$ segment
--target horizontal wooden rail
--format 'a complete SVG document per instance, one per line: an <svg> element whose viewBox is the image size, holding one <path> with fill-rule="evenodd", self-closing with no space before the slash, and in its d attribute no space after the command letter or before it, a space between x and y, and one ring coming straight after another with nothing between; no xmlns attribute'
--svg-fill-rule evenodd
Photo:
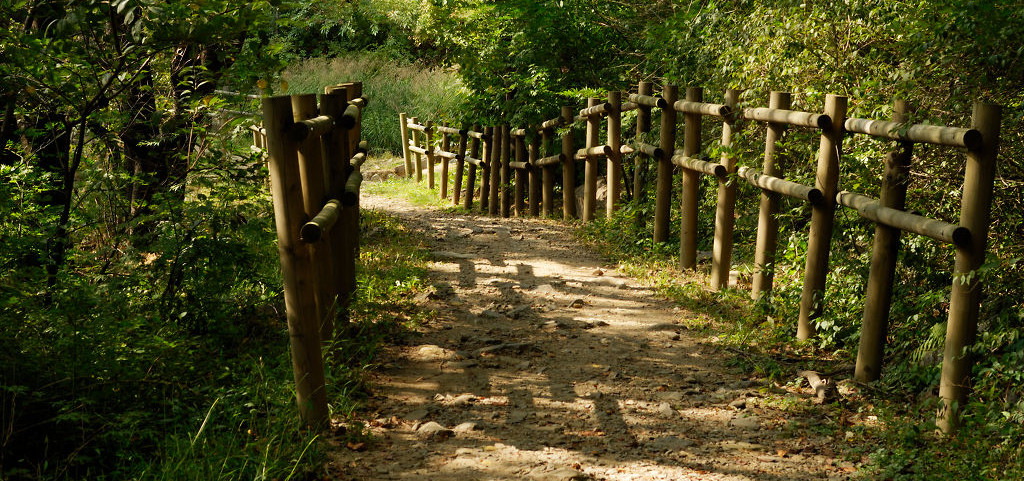
<svg viewBox="0 0 1024 481"><path fill-rule="evenodd" d="M490 136L484 133L475 131L467 131L467 135L471 138L473 138L481 140L489 140Z"/></svg>
<svg viewBox="0 0 1024 481"><path fill-rule="evenodd" d="M725 118L731 114L731 109L728 105L689 101L682 100L674 103L673 106L674 110L685 113L715 116Z"/></svg>
<svg viewBox="0 0 1024 481"><path fill-rule="evenodd" d="M430 155L434 152L433 151L419 147L414 145L410 145L409 148L410 151L419 154L426 155Z"/></svg>
<svg viewBox="0 0 1024 481"><path fill-rule="evenodd" d="M406 127L411 130L414 130L426 133L431 133L434 131L434 127L429 127L425 125L409 122Z"/></svg>
<svg viewBox="0 0 1024 481"><path fill-rule="evenodd" d="M643 106L660 108L663 109L668 108L668 102L663 98L659 96L652 96L637 94L629 94L628 101Z"/></svg>
<svg viewBox="0 0 1024 481"><path fill-rule="evenodd" d="M626 112L638 109L640 107L639 104L632 102L624 102L620 104L619 111L622 112Z"/></svg>
<svg viewBox="0 0 1024 481"><path fill-rule="evenodd" d="M348 101L349 104L357 107L364 110L368 104L368 99L365 97L359 97Z"/></svg>
<svg viewBox="0 0 1024 481"><path fill-rule="evenodd" d="M659 147L641 142L637 141L630 144L631 147L636 151L638 151L656 159L662 159L664 156L664 151Z"/></svg>
<svg viewBox="0 0 1024 481"><path fill-rule="evenodd" d="M359 170L367 158L366 151L358 152L350 159L350 164L354 170Z"/></svg>
<svg viewBox="0 0 1024 481"><path fill-rule="evenodd" d="M603 102L605 103L600 103L591 107L585 108L579 111L579 117L587 118L588 117L607 114L615 111L615 109L609 102Z"/></svg>
<svg viewBox="0 0 1024 481"><path fill-rule="evenodd" d="M345 184L342 199L343 205L347 207L354 206L358 203L359 190L363 179L362 173L357 170L350 174Z"/></svg>
<svg viewBox="0 0 1024 481"><path fill-rule="evenodd" d="M512 161L508 164L510 168L520 170L529 170L532 168L528 162Z"/></svg>
<svg viewBox="0 0 1024 481"><path fill-rule="evenodd" d="M577 160L595 156L610 156L614 154L613 149L607 145L593 146L595 147L577 149L574 158Z"/></svg>
<svg viewBox="0 0 1024 481"><path fill-rule="evenodd" d="M468 129L459 129L451 127L445 126L435 126L436 132L463 136L468 133Z"/></svg>
<svg viewBox="0 0 1024 481"><path fill-rule="evenodd" d="M545 121L540 124L541 129L550 129L554 128L559 127L565 124L565 119L560 117L558 118L550 119Z"/></svg>
<svg viewBox="0 0 1024 481"><path fill-rule="evenodd" d="M752 185L768 191L777 193L806 201L812 204L819 204L824 200L824 196L820 189L808 186L773 176L764 174L756 170L745 167L740 167L738 171L738 175L746 180Z"/></svg>
<svg viewBox="0 0 1024 481"><path fill-rule="evenodd" d="M565 162L566 158L565 154L558 154L538 159L534 165L541 167L559 164Z"/></svg>
<svg viewBox="0 0 1024 481"><path fill-rule="evenodd" d="M751 120L778 123L806 127L816 128L824 130L831 129L831 118L827 115L782 109L766 108L747 108L742 110L742 118Z"/></svg>
<svg viewBox="0 0 1024 481"><path fill-rule="evenodd" d="M367 153L369 149L369 145L367 140L361 140L358 144L356 150L357 153L361 152L363 153Z"/></svg>
<svg viewBox="0 0 1024 481"><path fill-rule="evenodd" d="M339 212L342 207L341 202L335 198L326 203L320 212L311 220L303 225L300 229L300 238L303 242L310 243L318 242L322 237L324 233L328 232L337 221Z"/></svg>
<svg viewBox="0 0 1024 481"><path fill-rule="evenodd" d="M528 129L522 128L516 128L518 129L514 129L510 130L510 135L514 137L525 137L529 131Z"/></svg>
<svg viewBox="0 0 1024 481"><path fill-rule="evenodd" d="M917 124L908 126L902 123L890 121L872 120L856 118L847 118L844 127L847 132L860 133L890 139L957 147L965 147L969 149L975 149L982 144L982 135L978 130L962 128Z"/></svg>
<svg viewBox="0 0 1024 481"><path fill-rule="evenodd" d="M727 174L726 168L723 164L709 162L687 156L678 153L670 158L672 164L692 170L724 179Z"/></svg>
<svg viewBox="0 0 1024 481"><path fill-rule="evenodd" d="M436 150L432 152L436 156L442 157L448 159L453 159L453 160L458 158L458 154L455 153L442 150Z"/></svg>
<svg viewBox="0 0 1024 481"><path fill-rule="evenodd" d="M360 115L360 108L356 105L349 105L344 111L337 123L338 126L344 129L352 129L356 125Z"/></svg>
<svg viewBox="0 0 1024 481"><path fill-rule="evenodd" d="M487 162L481 159L476 158L468 156L466 156L464 161L468 162L473 165L479 167L486 167L488 166Z"/></svg>
<svg viewBox="0 0 1024 481"><path fill-rule="evenodd" d="M312 135L319 136L325 134L335 127L334 120L331 116L322 115L317 117L296 122L289 128L289 137L296 142L300 142Z"/></svg>
<svg viewBox="0 0 1024 481"><path fill-rule="evenodd" d="M971 234L968 228L946 222L887 207L881 206L877 200L867 196L842 190L836 196L836 202L841 205L855 209L862 217L881 224L921 235L950 244L961 246L968 246L971 240Z"/></svg>

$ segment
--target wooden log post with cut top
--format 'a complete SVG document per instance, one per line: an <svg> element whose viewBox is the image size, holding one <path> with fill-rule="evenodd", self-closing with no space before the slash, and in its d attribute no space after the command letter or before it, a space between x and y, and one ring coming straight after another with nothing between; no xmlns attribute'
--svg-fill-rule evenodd
<svg viewBox="0 0 1024 481"><path fill-rule="evenodd" d="M339 302L343 308L347 309L357 288L356 275L356 263L358 259L359 231L359 216L358 203L342 208L335 232L341 239L341 249L334 251L335 261L340 263ZM345 186L349 181L353 170L350 162L358 147L359 142L358 121L353 127L343 131L341 135L347 137L346 149L342 153L342 157L329 160L333 162L340 163L344 172L344 181L334 188L339 192L339 200L345 196ZM359 98L361 84L345 84L344 94L346 99L345 108L349 107L348 102Z"/></svg>
<svg viewBox="0 0 1024 481"><path fill-rule="evenodd" d="M312 259L308 248L300 242L299 229L308 219L304 210L296 144L286 135L294 121L289 96L263 98L262 107L269 157L268 161L281 266L294 381L296 385L296 398L301 420L308 427L318 430L328 426L328 412L318 318L313 283Z"/></svg>
<svg viewBox="0 0 1024 481"><path fill-rule="evenodd" d="M980 282L978 270L984 263L991 209L993 187L1000 136L1001 109L997 104L975 103L973 111L972 128L981 134L980 144L968 150L961 204L960 225L969 229L971 242L957 246L945 341L939 394L941 403L936 422L939 428L946 434L954 433L959 427L959 410L966 402L970 387L970 379L973 360L967 349L975 342L982 287Z"/></svg>
<svg viewBox="0 0 1024 481"><path fill-rule="evenodd" d="M542 205L541 212L544 217L549 218L553 215L554 179L554 174L555 164L546 164L541 168L542 198L541 203ZM540 152L544 155L551 151L552 136L552 132L550 128L544 128L541 133L541 143Z"/></svg>
<svg viewBox="0 0 1024 481"><path fill-rule="evenodd" d="M409 141L408 118L406 113L402 111L399 115L403 159L405 168L405 178L411 178L412 170L412 165L411 154L409 150Z"/></svg>
<svg viewBox="0 0 1024 481"><path fill-rule="evenodd" d="M468 167L466 186L466 192L464 198L464 208L468 210L472 209L474 196L476 192L476 181L478 166L471 162ZM471 137L469 149L469 156L475 159L481 159L480 152L481 140L476 137ZM481 127L474 125L471 130L479 132Z"/></svg>
<svg viewBox="0 0 1024 481"><path fill-rule="evenodd" d="M695 269L697 263L696 256L697 244L698 206L700 177L698 171L683 167L682 172L682 187L680 205L680 268L685 269ZM690 158L696 158L701 149L701 133L702 115L698 113L686 112L684 116L684 136L683 155ZM688 87L686 93L686 100L690 102L703 102L703 90L698 87Z"/></svg>
<svg viewBox="0 0 1024 481"><path fill-rule="evenodd" d="M468 134L464 129L459 136L459 140L456 151L455 184L453 190L453 205L458 206L460 203L463 188L463 177L465 172L466 156L468 141ZM470 183L470 188L472 192L472 184Z"/></svg>
<svg viewBox="0 0 1024 481"><path fill-rule="evenodd" d="M500 195L501 191L502 149L502 144L505 143L504 132L500 125L494 127L492 133L492 144L490 168L489 201L488 211L491 216L499 216L501 212L501 206ZM507 144L504 149L507 153Z"/></svg>
<svg viewBox="0 0 1024 481"><path fill-rule="evenodd" d="M876 381L880 376L892 296L892 292L900 243L901 230L881 223L876 223L869 277L866 291L861 333L855 371L855 379L861 382ZM879 205L902 211L905 207L913 143L908 141L900 141L895 150L886 157L879 199ZM893 121L899 123L907 122L907 102L897 101L894 106Z"/></svg>
<svg viewBox="0 0 1024 481"><path fill-rule="evenodd" d="M646 200L646 186L649 160L652 158L643 152L637 152L634 159L633 186L633 201L636 205L640 205ZM636 141L641 142L647 142L646 135L651 131L651 124L652 106L640 104L637 109L636 132ZM652 82L642 81L638 85L638 95L650 96L653 91ZM641 215L637 215L635 219L637 227L644 227L646 219Z"/></svg>
<svg viewBox="0 0 1024 481"><path fill-rule="evenodd" d="M419 152L415 152L415 176L417 183L422 182L423 160L423 155ZM411 130L411 145L421 149L426 147L420 144L420 132L417 130ZM411 120L413 124L418 124L418 117L412 117Z"/></svg>
<svg viewBox="0 0 1024 481"><path fill-rule="evenodd" d="M737 165L735 154L731 151L733 130L738 116L736 112L741 90L728 89L725 94L725 104L731 108L733 113L723 119L722 136L721 144L722 152L720 164L724 166L729 177L719 180L714 239L712 256L711 285L712 289L717 290L727 286L730 276L733 245L733 237L735 222L735 207L737 186L735 176Z"/></svg>
<svg viewBox="0 0 1024 481"><path fill-rule="evenodd" d="M440 199L448 199L448 182L449 160L447 157L441 156L439 160L441 164L440 175ZM450 135L446 132L442 132L441 139L441 150L445 152L451 152L451 146ZM443 126L447 127L446 122Z"/></svg>
<svg viewBox="0 0 1024 481"><path fill-rule="evenodd" d="M822 297L826 286L830 246L833 230L839 172L839 162L844 124L847 108L847 97L829 94L826 98L824 113L831 119L832 124L829 129L823 130L819 146L816 180L816 186L823 194L824 200L813 205L811 223L808 241L807 255L797 334L798 340L806 340L815 333L814 321L823 313Z"/></svg>
<svg viewBox="0 0 1024 481"><path fill-rule="evenodd" d="M510 134L510 129L507 124L503 124L500 129L501 131L500 146L500 174L499 178L500 208L500 216L504 218L510 217L511 209L511 156L512 138Z"/></svg>
<svg viewBox="0 0 1024 481"><path fill-rule="evenodd" d="M315 291L315 301L317 306L319 331L322 342L328 343L333 339L334 321L338 289L334 270L332 250L328 235L328 240L309 244L314 271ZM325 172L325 166L320 135L308 135L298 144L298 157L304 209L307 217L311 218L319 213L328 200L328 179ZM315 94L291 96L293 121L297 123L318 117L319 112Z"/></svg>
<svg viewBox="0 0 1024 481"><path fill-rule="evenodd" d="M658 160L653 236L654 242L664 242L668 241L671 204L671 197L674 166L671 161L672 154L675 150L677 113L672 106L678 98L678 88L674 85L664 85L662 97L670 107L661 110L661 121L659 147L665 154L662 158Z"/></svg>
<svg viewBox="0 0 1024 481"><path fill-rule="evenodd" d="M333 199L341 199L348 176L347 167L348 163L349 141L348 131L336 125L322 137L323 155L327 177L328 196ZM352 244L345 238L353 234L345 230L344 223L339 220L330 233L326 242L331 243L333 276L336 292L335 299L337 318L341 323L345 321L344 309L347 305L348 299L345 288L348 284L344 280L349 278L348 270L343 261L343 252ZM341 118L347 108L348 89L337 87L327 87L321 98L320 113L336 119Z"/></svg>
<svg viewBox="0 0 1024 481"><path fill-rule="evenodd" d="M491 199L497 199L497 183L498 173L497 160L500 155L496 141L500 141L500 129L495 127L486 127L485 130L486 137L483 155L486 162L485 171L483 175L481 193L481 211L493 216L498 214L498 202Z"/></svg>
<svg viewBox="0 0 1024 481"><path fill-rule="evenodd" d="M525 198L528 180L528 170L521 168L516 168L514 174L515 182L513 200L514 213L518 217L524 217L527 215ZM527 150L524 135L513 135L514 153L516 163L527 163Z"/></svg>
<svg viewBox="0 0 1024 481"><path fill-rule="evenodd" d="M589 153L595 148L599 146L600 124L600 114L593 114L587 116L586 136L585 143L587 151L585 162L584 185L583 212L582 220L586 222L594 221L597 201L596 196L597 179L598 175L597 158ZM597 107L600 103L599 99L592 97L588 99L587 108Z"/></svg>
<svg viewBox="0 0 1024 481"><path fill-rule="evenodd" d="M561 137L561 152L565 159L563 166L562 186L563 194L563 220L568 220L577 218L575 194L575 181L576 175L574 155L575 156L573 124L574 115L573 108L569 106L563 106L560 113L564 124L564 131Z"/></svg>
<svg viewBox="0 0 1024 481"><path fill-rule="evenodd" d="M622 104L621 91L608 91L608 103L611 107L607 114L607 145L611 146L612 155L607 156L606 167L607 196L606 203L606 218L611 219L617 209L621 194L622 181L621 127L621 108Z"/></svg>
<svg viewBox="0 0 1024 481"><path fill-rule="evenodd" d="M751 297L755 300L772 291L779 225L777 216L779 210L780 194L763 188L760 195L758 226L755 250L755 272L752 279ZM762 172L766 175L782 178L783 174L777 154L777 147L786 129L785 123L768 122ZM789 110L791 96L789 92L770 92L769 109Z"/></svg>
<svg viewBox="0 0 1024 481"><path fill-rule="evenodd" d="M528 173L529 177L528 202L528 211L529 215L534 217L538 216L540 212L541 196L540 178L541 168L535 164L539 161L540 146L541 138L535 134L529 143L528 150L528 156L529 168Z"/></svg>
<svg viewBox="0 0 1024 481"><path fill-rule="evenodd" d="M435 189L435 168L436 158L433 146L433 121L428 120L425 122L424 139L424 148L426 149L428 186L431 190Z"/></svg>

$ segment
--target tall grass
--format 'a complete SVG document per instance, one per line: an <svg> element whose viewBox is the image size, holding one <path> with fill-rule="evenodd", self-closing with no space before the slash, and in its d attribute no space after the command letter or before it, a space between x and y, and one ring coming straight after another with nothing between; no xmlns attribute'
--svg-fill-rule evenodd
<svg viewBox="0 0 1024 481"><path fill-rule="evenodd" d="M337 58L318 58L302 60L288 67L282 75L283 80L287 81L291 93L319 93L324 86L348 82L363 82L363 96L369 97L369 104L363 115L363 137L370 143L371 153L378 154L384 153L401 154L401 144L398 116L401 111L425 119L459 121L458 112L462 111L467 90L454 71L425 67L400 60L394 60L373 52L363 52Z"/></svg>

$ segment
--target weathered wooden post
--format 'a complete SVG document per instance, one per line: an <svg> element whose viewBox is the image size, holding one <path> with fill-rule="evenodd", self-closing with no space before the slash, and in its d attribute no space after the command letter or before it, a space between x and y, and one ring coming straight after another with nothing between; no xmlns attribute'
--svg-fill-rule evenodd
<svg viewBox="0 0 1024 481"><path fill-rule="evenodd" d="M336 123L335 128L327 132L322 139L324 161L326 165L328 196L333 199L341 199L348 176L348 167L350 147L349 132ZM352 245L347 238L351 235L343 229L341 222L337 222L335 227L329 232L325 241L331 245L334 284L336 291L335 295L336 313L341 314L348 301L348 294L345 289L349 284L345 281L351 278L348 267L345 263L343 253ZM326 87L321 99L320 112L334 119L342 119L348 107L348 89L339 87ZM340 320L345 320L345 316L336 316Z"/></svg>
<svg viewBox="0 0 1024 481"><path fill-rule="evenodd" d="M415 174L417 183L422 182L423 160L422 155L418 152L415 153ZM424 148L429 148L421 144L419 140L420 136L419 131L415 130L412 130L411 135L411 141L413 146ZM411 120L413 124L418 124L418 117L412 117Z"/></svg>
<svg viewBox="0 0 1024 481"><path fill-rule="evenodd" d="M777 216L781 194L762 188L760 198L758 226L755 253L755 267L757 271L753 274L751 295L754 301L772 290L778 231L778 221ZM786 128L786 124L782 123L768 122L767 128L763 166L763 174L779 178L783 176L782 170L776 158L778 144ZM791 95L787 92L774 92L770 93L769 109L789 110Z"/></svg>
<svg viewBox="0 0 1024 481"><path fill-rule="evenodd" d="M448 157L442 156L440 158L441 167L440 180L440 199L448 199L448 181L449 161ZM447 132L443 132L441 139L441 150L445 152L451 152L451 146L450 137ZM447 127L447 123L443 124L443 126Z"/></svg>
<svg viewBox="0 0 1024 481"><path fill-rule="evenodd" d="M405 168L405 178L411 178L412 164L409 148L409 131L407 126L408 122L407 114L403 112L399 114L400 122L400 130L402 147L402 151Z"/></svg>
<svg viewBox="0 0 1024 481"><path fill-rule="evenodd" d="M893 285L900 243L900 229L877 222L875 231L869 277L865 297L865 305L855 371L855 379L862 382L877 380L880 375L892 296ZM909 141L900 141L896 150L886 157L878 204L885 207L904 211L905 206L913 144ZM895 101L893 122L906 123L907 106L904 101Z"/></svg>
<svg viewBox="0 0 1024 481"><path fill-rule="evenodd" d="M735 221L735 206L737 186L735 180L737 165L735 154L731 150L733 129L738 116L736 110L741 92L740 90L728 89L725 94L725 104L732 110L731 114L723 119L723 125L721 145L722 149L720 164L724 166L729 177L719 180L719 185L717 203L715 232L712 256L711 287L716 290L726 287L729 281L733 246L733 237Z"/></svg>
<svg viewBox="0 0 1024 481"><path fill-rule="evenodd" d="M325 164L322 150L320 132L305 129L293 129L295 137L304 137L298 140L298 158L304 208L307 217L314 217L328 201L327 188L328 180L325 176ZM334 274L333 259L330 242L323 241L310 244L315 283L315 298L318 314L318 323L322 342L329 342L333 337L333 323L336 298L338 291ZM330 118L318 118L318 110L315 94L291 96L293 120L297 124L304 121L321 120L318 125L332 126L334 120Z"/></svg>
<svg viewBox="0 0 1024 481"><path fill-rule="evenodd" d="M293 117L290 98L286 96L263 98L262 106L269 156L269 168L280 259L284 284L285 302L297 402L301 419L309 428L322 429L329 422L317 311L314 295L314 285L310 251L299 239L299 230L307 219L303 203L296 145L289 139L288 132L293 124Z"/></svg>
<svg viewBox="0 0 1024 481"><path fill-rule="evenodd" d="M485 130L486 139L483 153L486 164L485 170L482 181L481 196L481 211L486 212L490 215L497 215L498 211L497 193L498 175L498 171L497 162L500 155L498 145L500 142L500 128L492 127L486 127Z"/></svg>
<svg viewBox="0 0 1024 481"><path fill-rule="evenodd" d="M501 191L502 152L503 150L507 153L507 142L504 133L504 129L500 126L493 127L492 145L492 154L490 166L490 183L489 195L490 199L489 214L495 216L500 215L501 211L500 191ZM502 144L505 144L504 150Z"/></svg>
<svg viewBox="0 0 1024 481"><path fill-rule="evenodd" d="M622 183L621 125L621 91L615 90L608 92L608 103L610 107L607 116L607 141L612 153L607 157L606 168L607 194L606 207L606 218L611 219L618 205L620 199Z"/></svg>
<svg viewBox="0 0 1024 481"><path fill-rule="evenodd" d="M540 138L534 135L529 144L529 149L528 160L529 168L528 172L529 176L528 211L530 216L538 216L540 209L540 174L541 168L535 164L539 161L540 144L539 146Z"/></svg>
<svg viewBox="0 0 1024 481"><path fill-rule="evenodd" d="M547 164L542 167L542 196L542 215L549 219L553 214L554 180L554 164ZM550 128L544 128L541 134L541 151L545 155L551 151L551 143L552 133Z"/></svg>
<svg viewBox="0 0 1024 481"><path fill-rule="evenodd" d="M525 129L517 129L513 136L514 150L516 168L514 173L515 181L513 200L514 213L518 217L526 217L526 206L524 198L526 194L528 171L523 168L527 161L527 149L525 143Z"/></svg>
<svg viewBox="0 0 1024 481"><path fill-rule="evenodd" d="M341 249L334 252L335 258L341 265L341 277L339 283L339 302L343 307L347 308L357 287L356 274L356 264L358 259L359 239L359 218L358 203L342 208L337 224L336 233L341 239ZM358 118L353 126L342 132L348 137L347 148L342 157L330 161L340 163L344 172L345 180L336 190L344 197L345 187L351 179L353 169L350 162L358 147L359 141L359 123ZM359 97L361 84L346 84L350 86L345 89L346 104L344 109L349 110L351 106L349 102Z"/></svg>
<svg viewBox="0 0 1024 481"><path fill-rule="evenodd" d="M590 153L592 148L599 146L600 124L600 115L595 114L587 115L587 121L585 145L586 149L585 164L584 189L583 210L583 222L589 222L594 220L596 208L596 189L598 169L596 157ZM592 97L588 98L587 107L596 107L599 103L599 99Z"/></svg>
<svg viewBox="0 0 1024 481"><path fill-rule="evenodd" d="M666 242L668 238L670 217L672 184L674 167L670 159L675 151L677 114L673 106L678 98L678 88L674 85L664 85L662 96L669 106L661 110L661 121L659 147L665 154L662 158L658 160L653 238L654 242Z"/></svg>
<svg viewBox="0 0 1024 481"><path fill-rule="evenodd" d="M955 433L959 424L959 409L965 404L970 388L970 379L973 360L966 349L975 342L981 292L978 270L984 263L999 142L1001 108L997 105L976 102L972 117L972 127L981 133L982 141L978 147L968 150L965 177L961 205L960 226L968 228L970 232L970 242L957 247L945 342L939 395L942 403L937 418L937 424L944 433Z"/></svg>
<svg viewBox="0 0 1024 481"><path fill-rule="evenodd" d="M823 194L824 200L813 205L811 224L808 241L804 281L798 325L797 338L802 341L810 338L815 332L813 321L820 316L823 310L822 299L826 285L830 245L833 230L839 172L839 162L843 131L847 108L847 97L829 94L826 98L824 114L829 116L832 122L830 128L822 132L819 147L816 180L816 186Z"/></svg>
<svg viewBox="0 0 1024 481"><path fill-rule="evenodd" d="M563 128L565 129L561 137L561 143L562 153L565 157L563 165L563 180L562 184L563 190L563 219L566 220L577 218L575 195L575 154L573 125L574 119L573 108L569 106L563 106L560 113L564 123Z"/></svg>
<svg viewBox="0 0 1024 481"><path fill-rule="evenodd" d="M512 204L511 200L511 149L513 140L510 134L510 127L504 123L501 128L500 161L500 213L501 217L506 218L510 217Z"/></svg>
<svg viewBox="0 0 1024 481"><path fill-rule="evenodd" d="M650 156L642 152L637 152L634 161L633 188L633 200L636 205L642 204L646 197L646 180ZM636 137L637 141L647 142L645 135L651 131L651 123L652 107L640 104L637 109L637 114ZM647 81L641 81L638 85L638 94L646 96L650 96L653 91L652 83ZM646 219L641 215L636 215L636 225L641 227L645 225Z"/></svg>
<svg viewBox="0 0 1024 481"><path fill-rule="evenodd" d="M425 138L424 145L426 151L428 174L428 186L431 190L435 189L435 169L436 157L434 153L433 142L433 121L429 120L425 121L424 138Z"/></svg>
<svg viewBox="0 0 1024 481"><path fill-rule="evenodd" d="M477 165L473 163L469 164L467 176L467 189L464 202L464 208L468 210L472 209L473 199L476 193L476 189ZM470 157L481 160L480 153L481 140L476 137L472 137L470 144ZM475 125L470 129L475 132L480 132L480 127Z"/></svg>
<svg viewBox="0 0 1024 481"><path fill-rule="evenodd" d="M458 206L462 195L463 176L465 171L466 155L468 139L468 133L464 128L459 135L459 141L456 154L456 162L455 183L453 191L453 205ZM468 185L472 186L472 182ZM447 178L446 174L444 177Z"/></svg>
<svg viewBox="0 0 1024 481"><path fill-rule="evenodd" d="M680 208L680 268L685 269L696 269L696 257L698 208L700 181L699 173L695 170L682 167L682 186ZM696 158L701 150L701 130L702 116L698 113L684 113L684 142L682 155L692 158ZM692 102L703 102L703 90L699 87L688 87L686 93L686 100Z"/></svg>

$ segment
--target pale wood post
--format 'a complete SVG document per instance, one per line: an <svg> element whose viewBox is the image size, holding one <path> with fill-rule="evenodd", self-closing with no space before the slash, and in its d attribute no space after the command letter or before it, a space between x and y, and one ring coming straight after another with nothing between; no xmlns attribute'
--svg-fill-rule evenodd
<svg viewBox="0 0 1024 481"><path fill-rule="evenodd" d="M608 91L608 103L611 107L607 115L607 141L612 153L608 157L606 163L607 197L606 202L606 217L611 220L620 200L622 181L621 128L621 90Z"/></svg>
<svg viewBox="0 0 1024 481"><path fill-rule="evenodd" d="M400 128L403 158L405 167L405 178L411 178L412 172L412 162L409 149L409 131L407 125L408 121L407 114L403 112L399 114L400 122Z"/></svg>
<svg viewBox="0 0 1024 481"><path fill-rule="evenodd" d="M960 225L970 230L970 242L957 247L945 342L939 395L942 403L937 418L937 424L944 433L955 433L959 424L959 410L965 404L970 388L970 379L973 359L965 349L973 344L976 336L982 286L978 277L978 270L984 263L990 217L992 194L999 144L1001 109L997 104L976 103L973 110L972 127L981 133L982 141L978 148L968 150L961 205Z"/></svg>
<svg viewBox="0 0 1024 481"><path fill-rule="evenodd" d="M515 182L513 200L514 213L518 217L526 217L526 206L524 197L526 193L528 180L528 171L517 168L514 173ZM527 150L524 136L513 135L515 162L527 162Z"/></svg>
<svg viewBox="0 0 1024 481"><path fill-rule="evenodd" d="M876 223L869 277L865 297L865 305L854 378L861 382L877 380L880 376L892 296L892 292L899 249L901 232L898 228ZM913 145L911 141L900 141L896 150L886 157L878 205L904 211ZM906 123L907 106L905 101L895 101L893 122Z"/></svg>
<svg viewBox="0 0 1024 481"><path fill-rule="evenodd" d="M415 174L417 183L422 182L423 160L422 156L418 151L415 155ZM422 148L426 148L420 142L420 133L416 130L411 130L411 137L412 145ZM418 117L412 117L411 119L413 124L418 124Z"/></svg>
<svg viewBox="0 0 1024 481"><path fill-rule="evenodd" d="M554 181L554 170L555 166L550 164L542 167L542 215L545 217L551 217L553 213ZM545 157L551 150L551 141L552 133L550 129L545 129L542 131L541 144L541 151Z"/></svg>
<svg viewBox="0 0 1024 481"><path fill-rule="evenodd" d="M680 268L685 269L692 269L696 267L697 225L700 175L698 171L682 167L682 186L680 206ZM683 156L696 158L701 150L701 131L702 115L698 113L685 113ZM703 102L703 89L698 87L688 87L686 93L686 100L693 102ZM672 157L672 151L666 151L666 155Z"/></svg>
<svg viewBox="0 0 1024 481"><path fill-rule="evenodd" d="M465 169L465 160L467 148L468 135L464 128L460 134L456 155L456 161L455 184L453 190L453 205L459 206L462 193L463 177Z"/></svg>
<svg viewBox="0 0 1024 481"><path fill-rule="evenodd" d="M500 154L498 145L500 142L500 129L495 127L485 127L486 141L484 147L484 158L487 166L482 180L481 199L481 208L482 212L486 212L490 215L497 215L499 205L497 200L498 194L498 159Z"/></svg>
<svg viewBox="0 0 1024 481"><path fill-rule="evenodd" d="M448 199L448 181L449 161L448 157L440 156L439 162L441 163L440 182L440 199ZM450 152L451 146L450 137L448 133L444 131L441 138L441 151ZM441 125L448 127L447 123Z"/></svg>
<svg viewBox="0 0 1024 481"><path fill-rule="evenodd" d="M800 312L798 322L797 338L802 341L810 338L815 332L813 321L820 316L823 310L822 299L826 285L831 238L834 224L835 198L837 192L842 135L847 109L847 97L829 94L826 98L824 114L829 116L832 122L830 128L822 132L819 148L816 178L816 186L823 194L823 201L813 205L807 252Z"/></svg>
<svg viewBox="0 0 1024 481"><path fill-rule="evenodd" d="M511 180L510 163L512 138L510 134L510 129L507 124L503 124L500 129L501 131L500 156L500 213L501 217L506 218L510 217L511 207Z"/></svg>
<svg viewBox="0 0 1024 481"><path fill-rule="evenodd" d="M427 120L425 123L424 135L425 139L423 148L427 151L426 155L427 159L428 179L428 186L431 190L435 189L435 167L436 159L433 146L433 121Z"/></svg>
<svg viewBox="0 0 1024 481"><path fill-rule="evenodd" d="M733 245L733 237L735 221L735 206L737 185L735 179L737 163L735 154L731 151L734 126L737 117L736 110L741 92L740 90L728 89L725 94L725 104L733 111L723 121L721 146L723 151L719 163L724 166L729 177L719 180L711 275L711 287L715 290L719 290L728 284L731 265Z"/></svg>
<svg viewBox="0 0 1024 481"><path fill-rule="evenodd" d="M561 152L566 157L562 167L563 179L562 185L563 189L563 219L566 220L577 218L575 195L575 179L576 175L575 166L575 154L573 124L573 108L569 106L563 106L560 113L564 124L564 131L561 138Z"/></svg>
<svg viewBox="0 0 1024 481"><path fill-rule="evenodd" d="M585 161L584 192L583 209L583 222L593 221L595 217L596 203L597 163L596 157L590 154L590 149L599 145L600 123L600 115L588 115L587 120L585 146L587 150ZM599 104L599 99L592 97L588 98L587 107L593 107Z"/></svg>
<svg viewBox="0 0 1024 481"><path fill-rule="evenodd" d="M636 205L642 204L646 197L646 180L648 169L648 164L650 157L641 152L637 152L634 161L633 190L633 198ZM651 123L652 107L639 104L637 111L636 140L646 142L645 134L651 131ZM643 95L650 96L653 91L652 83L647 81L641 81L638 85L638 94ZM646 219L641 215L636 215L636 224L641 227L645 226Z"/></svg>
<svg viewBox="0 0 1024 481"><path fill-rule="evenodd" d="M777 240L779 227L777 215L779 210L780 194L762 188L760 197L758 227L755 254L755 267L757 271L753 274L751 296L755 301L772 290ZM767 128L763 166L762 172L766 175L782 178L783 174L777 158L777 146L786 129L787 124L768 122ZM769 108L786 110L790 109L791 95L787 92L770 92Z"/></svg>
<svg viewBox="0 0 1024 481"><path fill-rule="evenodd" d="M281 266L294 381L296 385L296 396L300 417L306 426L317 429L327 426L329 420L325 388L325 382L317 312L314 295L314 286L310 250L300 241L299 230L308 219L304 210L296 146L288 137L287 133L293 122L290 98L286 96L263 98L262 107L267 139L269 170Z"/></svg>
<svg viewBox="0 0 1024 481"><path fill-rule="evenodd" d="M467 180L467 189L464 202L464 208L468 210L472 209L473 199L476 192L476 187L477 165L471 163L468 167ZM481 140L474 136L470 142L470 157L481 160L480 153ZM479 126L475 125L471 127L474 132L481 132Z"/></svg>
<svg viewBox="0 0 1024 481"><path fill-rule="evenodd" d="M540 209L540 168L535 164L539 160L540 144L539 146L540 138L534 135L529 144L529 168L528 173L529 177L528 210L530 216L538 216Z"/></svg>
<svg viewBox="0 0 1024 481"><path fill-rule="evenodd" d="M664 85L662 96L669 106L661 110L661 122L659 146L664 153L662 158L658 159L653 240L657 242L664 242L668 240L671 205L671 197L674 165L670 161L675 150L677 113L673 107L678 98L678 87L674 85Z"/></svg>

